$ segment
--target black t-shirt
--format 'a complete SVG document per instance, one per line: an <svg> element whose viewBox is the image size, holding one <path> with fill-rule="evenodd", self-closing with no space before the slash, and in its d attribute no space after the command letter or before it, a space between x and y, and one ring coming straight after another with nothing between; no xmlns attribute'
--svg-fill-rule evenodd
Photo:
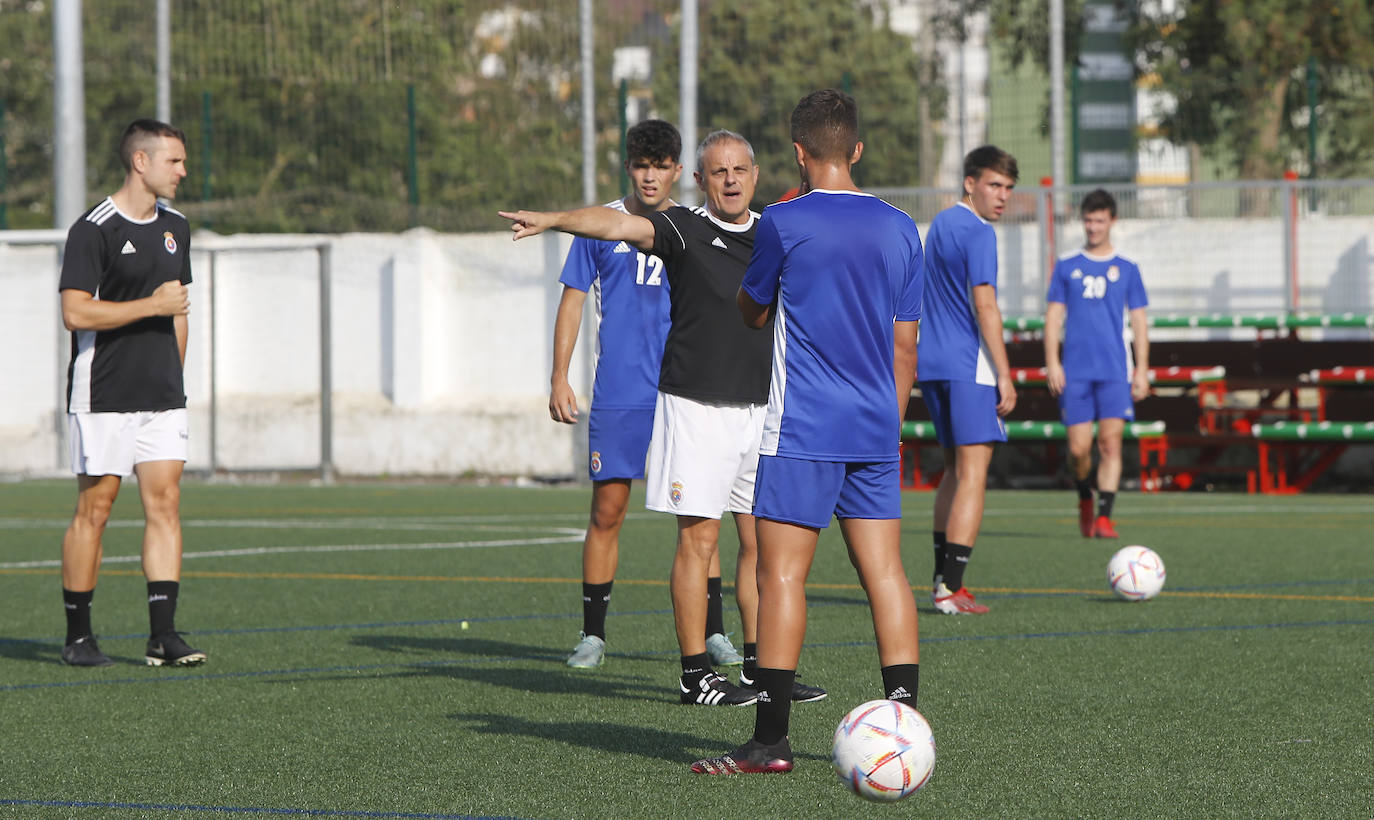
<svg viewBox="0 0 1374 820"><path fill-rule="evenodd" d="M179 212L159 204L154 218L140 223L121 213L109 197L78 219L69 230L58 290L74 289L89 292L102 301L130 301L150 296L162 283L176 279L187 285L192 281L189 258L190 236L188 221ZM73 331L72 357L68 370L68 412L121 412L154 411L186 407L182 368L172 317L149 317L109 331Z"/></svg>
<svg viewBox="0 0 1374 820"><path fill-rule="evenodd" d="M753 251L757 214L746 224L734 225L716 219L704 208L674 207L650 215L655 227L654 255L664 260L670 286L670 309L671 323L662 360L659 388L662 392L702 401L764 404L768 399L772 363L773 317L762 330L745 326L735 299Z"/></svg>

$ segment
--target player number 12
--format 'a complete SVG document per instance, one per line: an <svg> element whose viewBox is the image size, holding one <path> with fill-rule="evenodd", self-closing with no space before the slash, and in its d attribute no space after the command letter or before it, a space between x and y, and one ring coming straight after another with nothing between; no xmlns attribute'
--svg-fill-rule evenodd
<svg viewBox="0 0 1374 820"><path fill-rule="evenodd" d="M659 257L637 252L637 265L636 284L656 286L661 285L662 278L663 262Z"/></svg>

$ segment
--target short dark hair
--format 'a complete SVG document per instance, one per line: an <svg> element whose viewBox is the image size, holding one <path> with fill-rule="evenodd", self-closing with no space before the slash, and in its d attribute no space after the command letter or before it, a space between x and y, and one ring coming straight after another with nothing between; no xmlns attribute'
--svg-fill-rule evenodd
<svg viewBox="0 0 1374 820"><path fill-rule="evenodd" d="M161 137L174 137L185 146L186 140L184 132L166 123L153 119L136 119L124 130L120 143L119 152L121 161L126 171L131 171L133 167L133 157L139 151L152 152L151 142Z"/></svg>
<svg viewBox="0 0 1374 820"><path fill-rule="evenodd" d="M1080 206L1080 215L1104 210L1108 211L1112 219L1117 217L1117 204L1115 199L1106 189L1098 188L1088 193L1083 199Z"/></svg>
<svg viewBox="0 0 1374 820"><path fill-rule="evenodd" d="M790 120L791 138L794 143L800 144L807 154L819 160L843 163L852 157L858 142L858 107L853 97L838 89L823 89L812 92L801 99L793 109Z"/></svg>
<svg viewBox="0 0 1374 820"><path fill-rule="evenodd" d="M985 145L972 150L964 159L964 177L978 178L983 170L990 170L1005 175L1015 182L1019 179L1019 172L1016 159L1010 154L994 145Z"/></svg>
<svg viewBox="0 0 1374 820"><path fill-rule="evenodd" d="M682 149L681 137L675 126L661 119L652 119L642 121L631 127L626 134L625 157L627 163L645 159L655 163L667 160L677 163L681 161Z"/></svg>

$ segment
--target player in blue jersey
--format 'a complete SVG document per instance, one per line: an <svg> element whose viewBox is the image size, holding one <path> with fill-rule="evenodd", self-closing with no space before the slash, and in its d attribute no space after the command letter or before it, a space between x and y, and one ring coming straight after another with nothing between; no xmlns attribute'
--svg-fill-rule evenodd
<svg viewBox="0 0 1374 820"><path fill-rule="evenodd" d="M604 662L606 616L618 561L618 535L625 519L632 480L642 479L653 422L659 372L669 321L668 287L662 259L622 243L576 237L571 247L559 280L564 286L555 324L549 411L555 421L574 425L580 419L576 394L567 377L587 294L592 292L597 326L597 354L592 407L588 417L589 445L588 471L593 487L590 519L583 547L583 631L566 664L574 668L596 668ZM681 139L676 127L662 120L646 120L628 129L625 146L625 169L634 187L631 194L606 206L623 213L646 215L671 207L671 189L681 175ZM712 661L722 666L744 662L724 633L720 569L717 557L708 580L710 600L707 629L708 651L714 649Z"/></svg>
<svg viewBox="0 0 1374 820"><path fill-rule="evenodd" d="M1007 440L1002 419L1015 407L1016 397L1003 338L1002 316L996 300L997 270L997 239L991 223L1000 219L1019 174L1015 158L998 148L987 144L969 153L965 159L962 201L936 215L927 234L926 282L919 349L921 367L918 374L922 397L929 410L946 465L935 497L933 534L935 558L932 600L937 611L947 614L982 614L988 611L965 587L962 580L982 522L987 474L995 442Z"/></svg>
<svg viewBox="0 0 1374 820"><path fill-rule="evenodd" d="M1122 468L1122 437L1126 421L1134 421L1134 402L1148 395L1148 337L1145 311L1148 301L1137 264L1116 252L1110 236L1117 217L1116 200L1105 190L1097 189L1084 196L1080 209L1085 235L1085 248L1056 262L1048 292L1044 334L1048 387L1059 399L1062 421L1067 429L1070 468L1078 491L1080 532L1084 537L1117 538L1111 517ZM1097 422L1098 469L1097 474L1098 503L1095 516L1090 475L1092 470L1093 422ZM1124 336L1123 315L1128 315L1133 340L1134 362Z"/></svg>
<svg viewBox="0 0 1374 820"><path fill-rule="evenodd" d="M760 220L754 251L737 298L746 323L759 329L775 313L772 376L754 500L758 548L759 619L756 720L752 739L728 755L696 761L691 769L706 774L789 772L794 767L788 732L792 690L807 623L805 584L821 531L835 515L871 606L886 697L914 705L917 693L919 653L916 604L900 556L899 430L916 372L916 341L922 294L922 248L917 228L907 214L856 188L850 168L862 155L856 102L849 95L832 89L814 92L800 100L791 115L791 135L802 176L801 197L767 207Z"/></svg>
<svg viewBox="0 0 1374 820"><path fill-rule="evenodd" d="M740 134L722 130L707 135L698 147L695 180L705 196L705 208L673 207L644 217L595 206L562 212L504 211L517 240L550 229L611 241L620 241L663 258L670 287L670 327L663 354L647 468L646 508L676 515L678 536L670 582L682 673L677 684L682 705L751 705L756 696L751 677L757 664L754 651L757 604L755 529L752 508L756 468L768 397L772 358L772 334L754 332L740 323L735 298L752 252L759 215L749 208L758 173L752 147ZM715 671L703 632L709 622L708 572L718 560L720 522L726 511L733 515L740 541L735 585L745 646L739 686ZM826 690L797 681L790 696L799 702L826 698Z"/></svg>

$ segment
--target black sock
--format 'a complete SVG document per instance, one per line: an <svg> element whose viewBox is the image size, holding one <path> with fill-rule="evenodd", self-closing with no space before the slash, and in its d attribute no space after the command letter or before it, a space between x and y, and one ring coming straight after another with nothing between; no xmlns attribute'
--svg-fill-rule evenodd
<svg viewBox="0 0 1374 820"><path fill-rule="evenodd" d="M945 546L943 572L944 584L952 592L956 592L963 587L963 576L973 548L968 546L947 542Z"/></svg>
<svg viewBox="0 0 1374 820"><path fill-rule="evenodd" d="M596 584L582 583L583 618L584 622L583 631L587 636L596 636L604 641L606 636L605 629L605 622L613 581L602 584Z"/></svg>
<svg viewBox="0 0 1374 820"><path fill-rule="evenodd" d="M147 582L148 601L150 624L150 635L154 637L174 631L174 618L179 589L179 582L173 581Z"/></svg>
<svg viewBox="0 0 1374 820"><path fill-rule="evenodd" d="M898 664L890 666L882 667L881 672L886 699L902 702L916 708L919 680L919 664Z"/></svg>
<svg viewBox="0 0 1374 820"><path fill-rule="evenodd" d="M758 700L756 704L756 718L753 739L766 745L774 745L788 735L792 689L796 671L759 667L755 684L758 693Z"/></svg>
<svg viewBox="0 0 1374 820"><path fill-rule="evenodd" d="M712 672L708 656L705 652L694 656L681 656L682 682L689 690L694 689L703 677Z"/></svg>
<svg viewBox="0 0 1374 820"><path fill-rule="evenodd" d="M933 543L935 560L934 563L934 570L932 578L932 583L938 582L942 578L944 561L944 550L946 542L946 533L942 531L933 531Z"/></svg>
<svg viewBox="0 0 1374 820"><path fill-rule="evenodd" d="M62 593L66 617L67 628L65 644L70 644L80 638L92 635L91 617L90 613L94 590L76 592L63 588Z"/></svg>
<svg viewBox="0 0 1374 820"><path fill-rule="evenodd" d="M722 579L718 577L708 577L707 581L708 603L705 637L709 637L714 634L724 633L723 608Z"/></svg>
<svg viewBox="0 0 1374 820"><path fill-rule="evenodd" d="M1085 478L1083 479L1075 479L1075 486L1080 500L1092 500L1092 489L1090 479Z"/></svg>
<svg viewBox="0 0 1374 820"><path fill-rule="evenodd" d="M747 642L743 644L743 654L744 658L743 673L744 677L750 680L756 680L758 668L757 647L757 642L751 643Z"/></svg>
<svg viewBox="0 0 1374 820"><path fill-rule="evenodd" d="M1101 517L1111 518L1116 492L1101 491L1099 494L1098 516Z"/></svg>

